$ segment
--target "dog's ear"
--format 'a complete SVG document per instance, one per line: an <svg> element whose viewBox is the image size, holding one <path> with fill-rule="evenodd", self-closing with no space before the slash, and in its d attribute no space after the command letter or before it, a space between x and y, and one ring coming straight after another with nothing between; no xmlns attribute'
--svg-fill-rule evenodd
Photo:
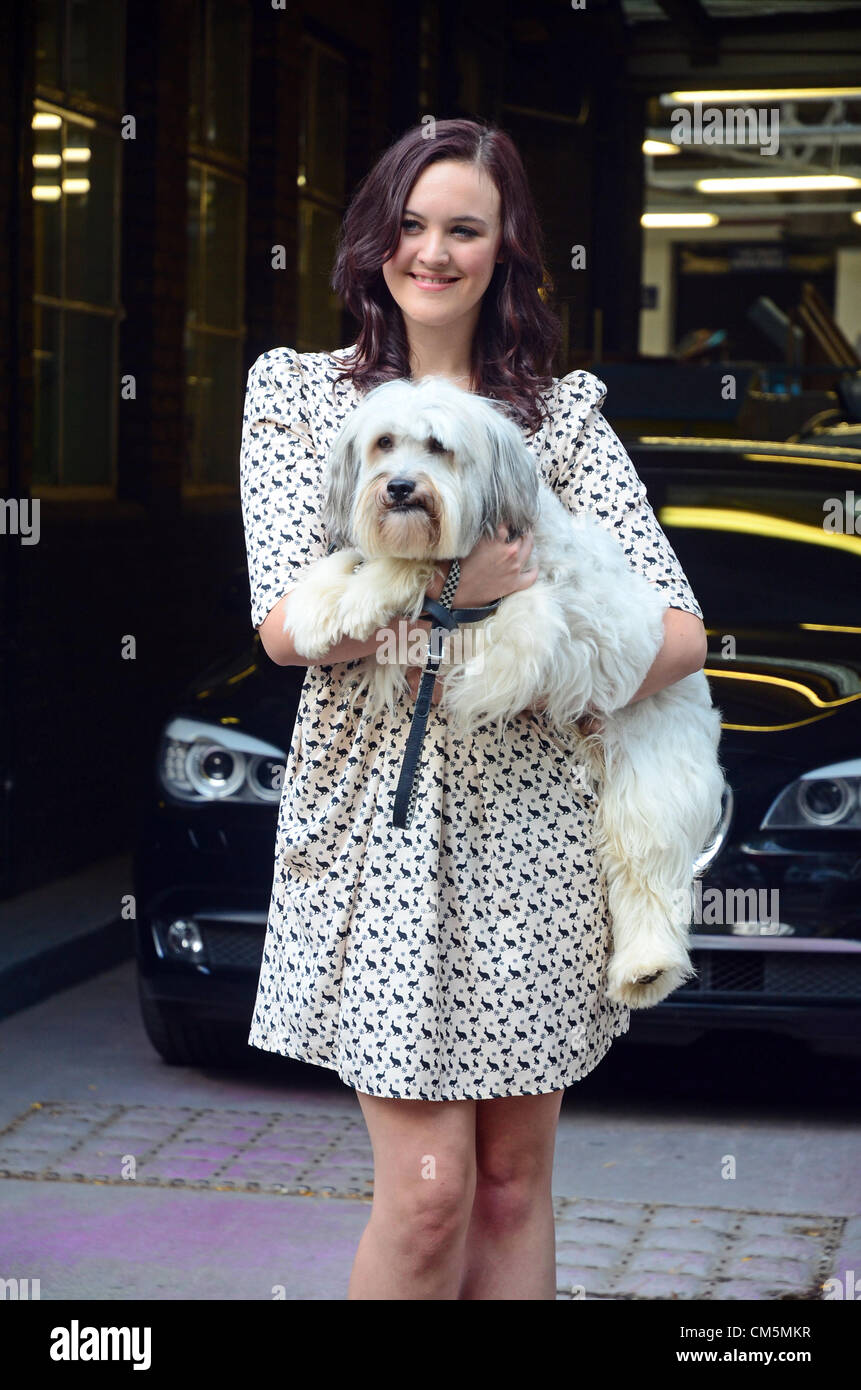
<svg viewBox="0 0 861 1390"><path fill-rule="evenodd" d="M323 519L330 543L339 549L351 548L354 543L352 537L352 523L353 503L359 468L359 452L356 442L356 431L354 419L351 414L344 423L331 448L328 459L328 480L325 498Z"/></svg>
<svg viewBox="0 0 861 1390"><path fill-rule="evenodd" d="M538 514L539 479L535 462L527 449L517 426L500 412L497 407L491 405L487 415L486 430L490 453L490 467L488 481L487 503L489 527L494 532L500 523L508 522L513 535L518 535L535 524Z"/></svg>

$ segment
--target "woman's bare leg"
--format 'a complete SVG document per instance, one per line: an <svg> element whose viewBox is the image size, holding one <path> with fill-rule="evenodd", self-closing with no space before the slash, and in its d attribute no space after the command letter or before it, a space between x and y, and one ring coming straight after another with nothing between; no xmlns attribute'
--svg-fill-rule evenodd
<svg viewBox="0 0 861 1390"><path fill-rule="evenodd" d="M552 1203L552 1176L557 1125L564 1090L538 1096L518 1096L476 1101L476 1193L466 1243L463 1277L458 1296L465 1300L556 1300L555 1224Z"/></svg>
<svg viewBox="0 0 861 1390"><path fill-rule="evenodd" d="M357 1092L372 1144L374 1159L374 1195L371 1217L359 1243L348 1288L347 1300L457 1300L461 1277L465 1242L475 1191L475 1100L434 1102L376 1097Z"/></svg>

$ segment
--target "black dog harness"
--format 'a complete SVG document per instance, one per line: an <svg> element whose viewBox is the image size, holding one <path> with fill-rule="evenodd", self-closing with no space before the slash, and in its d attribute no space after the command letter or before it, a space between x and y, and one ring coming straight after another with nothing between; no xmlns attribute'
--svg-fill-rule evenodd
<svg viewBox="0 0 861 1390"><path fill-rule="evenodd" d="M442 647L446 631L453 631L463 623L477 622L495 612L499 604L500 598L485 607L451 610L450 604L459 583L460 563L454 558L438 601L426 595L420 618L428 614L435 620L430 630L427 662L422 675L395 796L392 823L397 828L408 829L412 819L417 793L416 774L420 752L431 706L433 688L442 656Z"/></svg>

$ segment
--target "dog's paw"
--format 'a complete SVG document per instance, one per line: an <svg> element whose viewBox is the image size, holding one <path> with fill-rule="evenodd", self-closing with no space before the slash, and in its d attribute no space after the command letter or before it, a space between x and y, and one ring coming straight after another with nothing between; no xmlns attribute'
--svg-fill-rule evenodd
<svg viewBox="0 0 861 1390"><path fill-rule="evenodd" d="M336 552L317 561L302 580L288 595L284 604L284 630L290 629L297 654L313 659L322 656L346 635L338 610L340 598L350 583L355 568L362 558L357 549Z"/></svg>
<svg viewBox="0 0 861 1390"><path fill-rule="evenodd" d="M340 639L335 628L322 625L315 625L306 614L299 613L291 614L285 607L284 630L289 628L296 653L310 659L315 659L325 654Z"/></svg>
<svg viewBox="0 0 861 1390"><path fill-rule="evenodd" d="M305 586L297 586L288 596L284 605L284 630L290 630L295 651L300 655L312 659L322 656L344 636L336 610L325 594L303 592Z"/></svg>
<svg viewBox="0 0 861 1390"><path fill-rule="evenodd" d="M629 956L625 963L611 956L607 978L607 995L610 1000L632 1009L649 1008L662 1001L696 973L687 954L663 956L659 964L654 952L646 952L637 964Z"/></svg>
<svg viewBox="0 0 861 1390"><path fill-rule="evenodd" d="M371 576L359 571L344 588L338 599L336 609L337 619L344 633L358 640L367 640L378 628L388 625L400 610L386 591L380 589Z"/></svg>

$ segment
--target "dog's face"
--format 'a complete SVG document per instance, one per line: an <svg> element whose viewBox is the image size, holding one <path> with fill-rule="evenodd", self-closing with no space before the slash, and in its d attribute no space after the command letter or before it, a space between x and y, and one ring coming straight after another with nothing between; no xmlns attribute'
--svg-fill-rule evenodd
<svg viewBox="0 0 861 1390"><path fill-rule="evenodd" d="M339 548L357 547L367 559L386 556L414 559L442 559L466 556L482 535L493 536L502 521L519 533L535 522L539 483L535 462L524 443L519 429L485 398L466 393L441 377L428 377L417 383L401 380L385 383L368 393L344 424L330 454L325 521L330 540Z"/></svg>

